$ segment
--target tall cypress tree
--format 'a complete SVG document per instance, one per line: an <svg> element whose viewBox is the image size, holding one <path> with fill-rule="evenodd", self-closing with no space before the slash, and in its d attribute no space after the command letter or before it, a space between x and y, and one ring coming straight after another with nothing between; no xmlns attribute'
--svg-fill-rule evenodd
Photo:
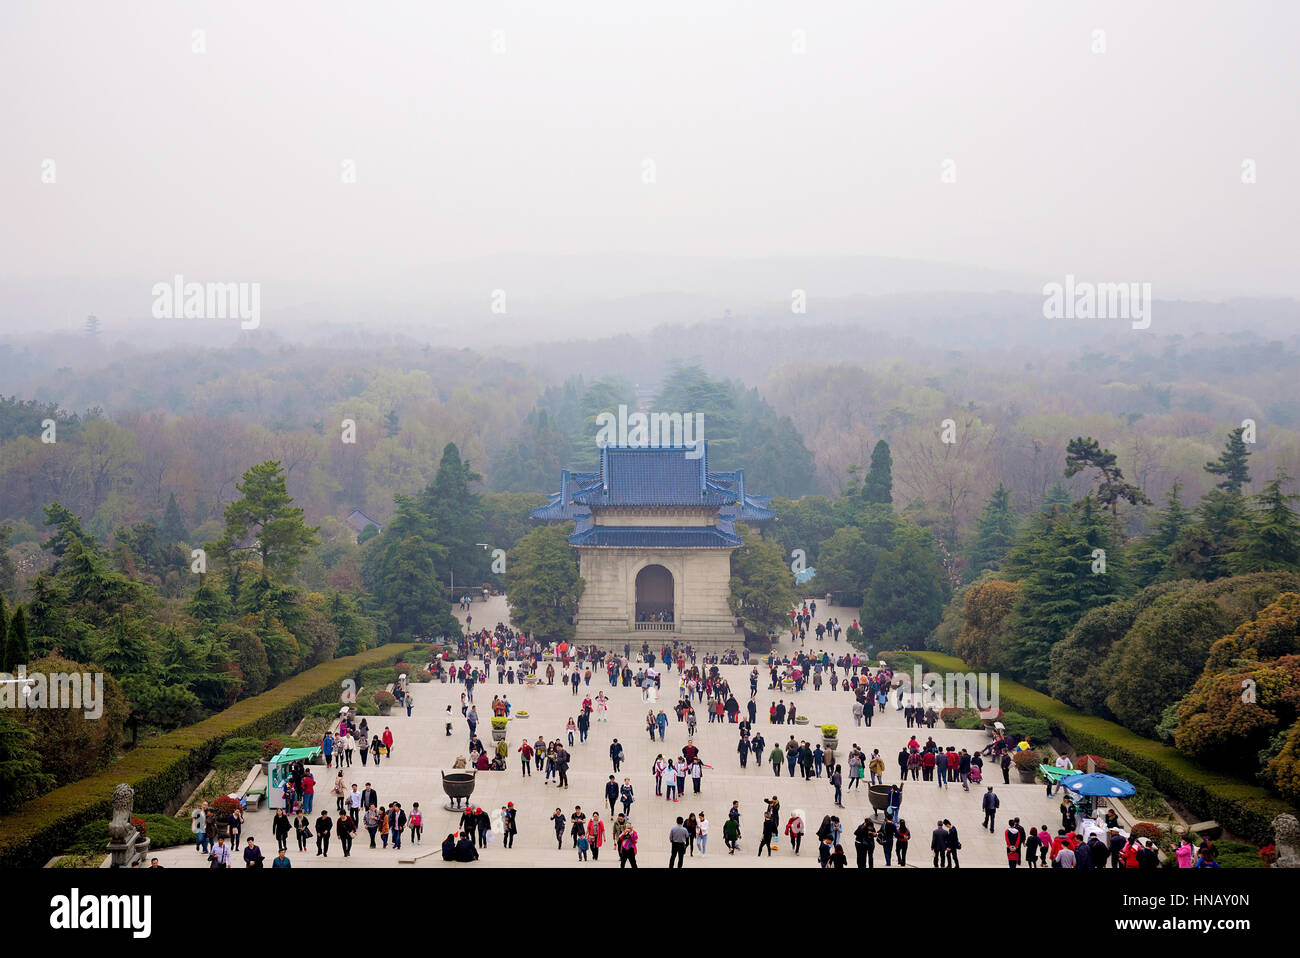
<svg viewBox="0 0 1300 958"><path fill-rule="evenodd" d="M986 503L977 521L976 533L968 554L968 581L972 581L986 570L998 570L1002 560L1014 543L1018 520L1011 506L1011 495L1001 481Z"/></svg>
<svg viewBox="0 0 1300 958"><path fill-rule="evenodd" d="M1205 472L1223 477L1216 487L1232 494L1241 494L1243 486L1250 482L1248 459L1250 454L1243 439L1244 427L1238 427L1229 433L1225 449L1217 460L1205 463Z"/></svg>
<svg viewBox="0 0 1300 958"><path fill-rule="evenodd" d="M159 539L163 545L171 545L185 540L187 536L181 513L173 492L169 496L161 526L159 530Z"/></svg>
<svg viewBox="0 0 1300 958"><path fill-rule="evenodd" d="M7 671L12 672L17 666L26 664L29 659L29 650L27 638L26 618L23 608L19 605L14 614L9 627L6 648Z"/></svg>
<svg viewBox="0 0 1300 958"><path fill-rule="evenodd" d="M861 496L864 502L871 503L888 504L892 503L892 458L888 444L883 439L878 441L873 450L868 473L861 489Z"/></svg>
<svg viewBox="0 0 1300 958"><path fill-rule="evenodd" d="M1292 482L1292 478L1279 469L1274 479L1266 484L1261 492L1251 498L1253 509L1243 531L1239 547L1230 557L1230 565L1237 574L1261 571L1300 571L1300 521L1290 503L1300 496L1283 492L1283 485Z"/></svg>

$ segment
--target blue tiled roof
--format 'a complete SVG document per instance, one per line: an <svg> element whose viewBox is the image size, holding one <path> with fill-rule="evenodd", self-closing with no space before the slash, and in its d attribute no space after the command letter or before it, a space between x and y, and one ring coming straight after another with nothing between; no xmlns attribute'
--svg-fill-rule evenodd
<svg viewBox="0 0 1300 958"><path fill-rule="evenodd" d="M602 451L602 474L599 481L572 495L572 502L588 505L623 506L659 506L722 505L728 502L728 494L711 486L707 478L704 455L688 459L688 449L684 447L637 448L633 447L605 447Z"/></svg>
<svg viewBox="0 0 1300 958"><path fill-rule="evenodd" d="M529 513L532 518L544 521L574 520L582 528L593 507L611 506L648 507L701 506L719 507L719 515L727 525L735 521L760 522L774 519L776 514L769 507L771 497L750 495L746 490L743 470L709 472L707 468L707 442L703 454L694 459L686 457L687 447L603 447L601 453L601 472L562 472L560 492L550 494L550 503Z"/></svg>
<svg viewBox="0 0 1300 958"><path fill-rule="evenodd" d="M712 526L610 526L596 525L568 537L570 545L592 547L662 548L728 548L740 545L741 541L739 537Z"/></svg>

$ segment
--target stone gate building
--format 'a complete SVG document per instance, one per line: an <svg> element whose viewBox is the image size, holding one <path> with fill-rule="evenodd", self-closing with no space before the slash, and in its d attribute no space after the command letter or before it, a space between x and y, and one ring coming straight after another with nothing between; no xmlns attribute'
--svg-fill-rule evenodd
<svg viewBox="0 0 1300 958"><path fill-rule="evenodd" d="M637 646L675 640L703 649L739 648L744 639L728 606L731 552L742 542L734 529L737 520L756 527L774 518L767 497L747 494L743 471L709 472L707 443L701 441L699 448L603 446L599 472L562 472L560 491L551 495L549 504L530 513L534 519L556 522L572 520L576 526L568 541L579 551L580 572L586 583L576 622L576 642L618 647L627 642Z"/></svg>

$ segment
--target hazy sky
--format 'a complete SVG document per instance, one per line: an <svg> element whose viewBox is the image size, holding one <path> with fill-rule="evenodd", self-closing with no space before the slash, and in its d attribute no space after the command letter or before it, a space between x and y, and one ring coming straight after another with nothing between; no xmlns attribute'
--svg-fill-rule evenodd
<svg viewBox="0 0 1300 958"><path fill-rule="evenodd" d="M446 260L497 254L630 254L738 257L875 255L950 262L1055 279L1068 272L1102 281L1152 281L1156 295L1300 294L1296 258L1300 5L1293 2L992 3L974 2L427 2L4 2L0 9L0 132L0 283L11 289L61 281L151 283L180 272L193 280L283 282L303 296L345 287L394 298L405 279ZM1256 161L1258 183L1241 183L1245 159ZM355 161L355 184L341 183L343 161ZM55 183L42 183L43 161L54 160ZM207 52L192 52L200 29Z"/></svg>

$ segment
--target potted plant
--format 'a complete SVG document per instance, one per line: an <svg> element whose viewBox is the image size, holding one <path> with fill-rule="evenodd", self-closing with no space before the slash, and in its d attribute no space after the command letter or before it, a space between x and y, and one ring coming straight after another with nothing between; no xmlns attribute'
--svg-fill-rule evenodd
<svg viewBox="0 0 1300 958"><path fill-rule="evenodd" d="M525 709L520 709L515 711L514 716L517 719L526 719L529 717L529 713Z"/></svg>
<svg viewBox="0 0 1300 958"><path fill-rule="evenodd" d="M1012 760L1019 773L1021 782L1027 784L1033 784L1041 761L1037 751L1031 749L1016 751L1012 756Z"/></svg>
<svg viewBox="0 0 1300 958"><path fill-rule="evenodd" d="M491 719L491 732L493 741L504 741L508 722L507 716L493 716Z"/></svg>
<svg viewBox="0 0 1300 958"><path fill-rule="evenodd" d="M396 699L389 691L382 690L375 693L373 698L381 716L389 715L391 709L396 703Z"/></svg>
<svg viewBox="0 0 1300 958"><path fill-rule="evenodd" d="M786 678L782 680L782 687L785 692L790 693L794 692L795 688L795 681L791 678Z"/></svg>
<svg viewBox="0 0 1300 958"><path fill-rule="evenodd" d="M838 726L833 724L823 724L821 727L823 747L829 749L833 749L837 747L838 741Z"/></svg>
<svg viewBox="0 0 1300 958"><path fill-rule="evenodd" d="M941 709L939 713L940 719L946 728L955 728L963 713L963 709L950 707Z"/></svg>
<svg viewBox="0 0 1300 958"><path fill-rule="evenodd" d="M210 803L210 807L215 810L216 828L217 837L224 837L229 838L229 816L236 809L240 808L240 802L231 796L225 795L217 798Z"/></svg>

